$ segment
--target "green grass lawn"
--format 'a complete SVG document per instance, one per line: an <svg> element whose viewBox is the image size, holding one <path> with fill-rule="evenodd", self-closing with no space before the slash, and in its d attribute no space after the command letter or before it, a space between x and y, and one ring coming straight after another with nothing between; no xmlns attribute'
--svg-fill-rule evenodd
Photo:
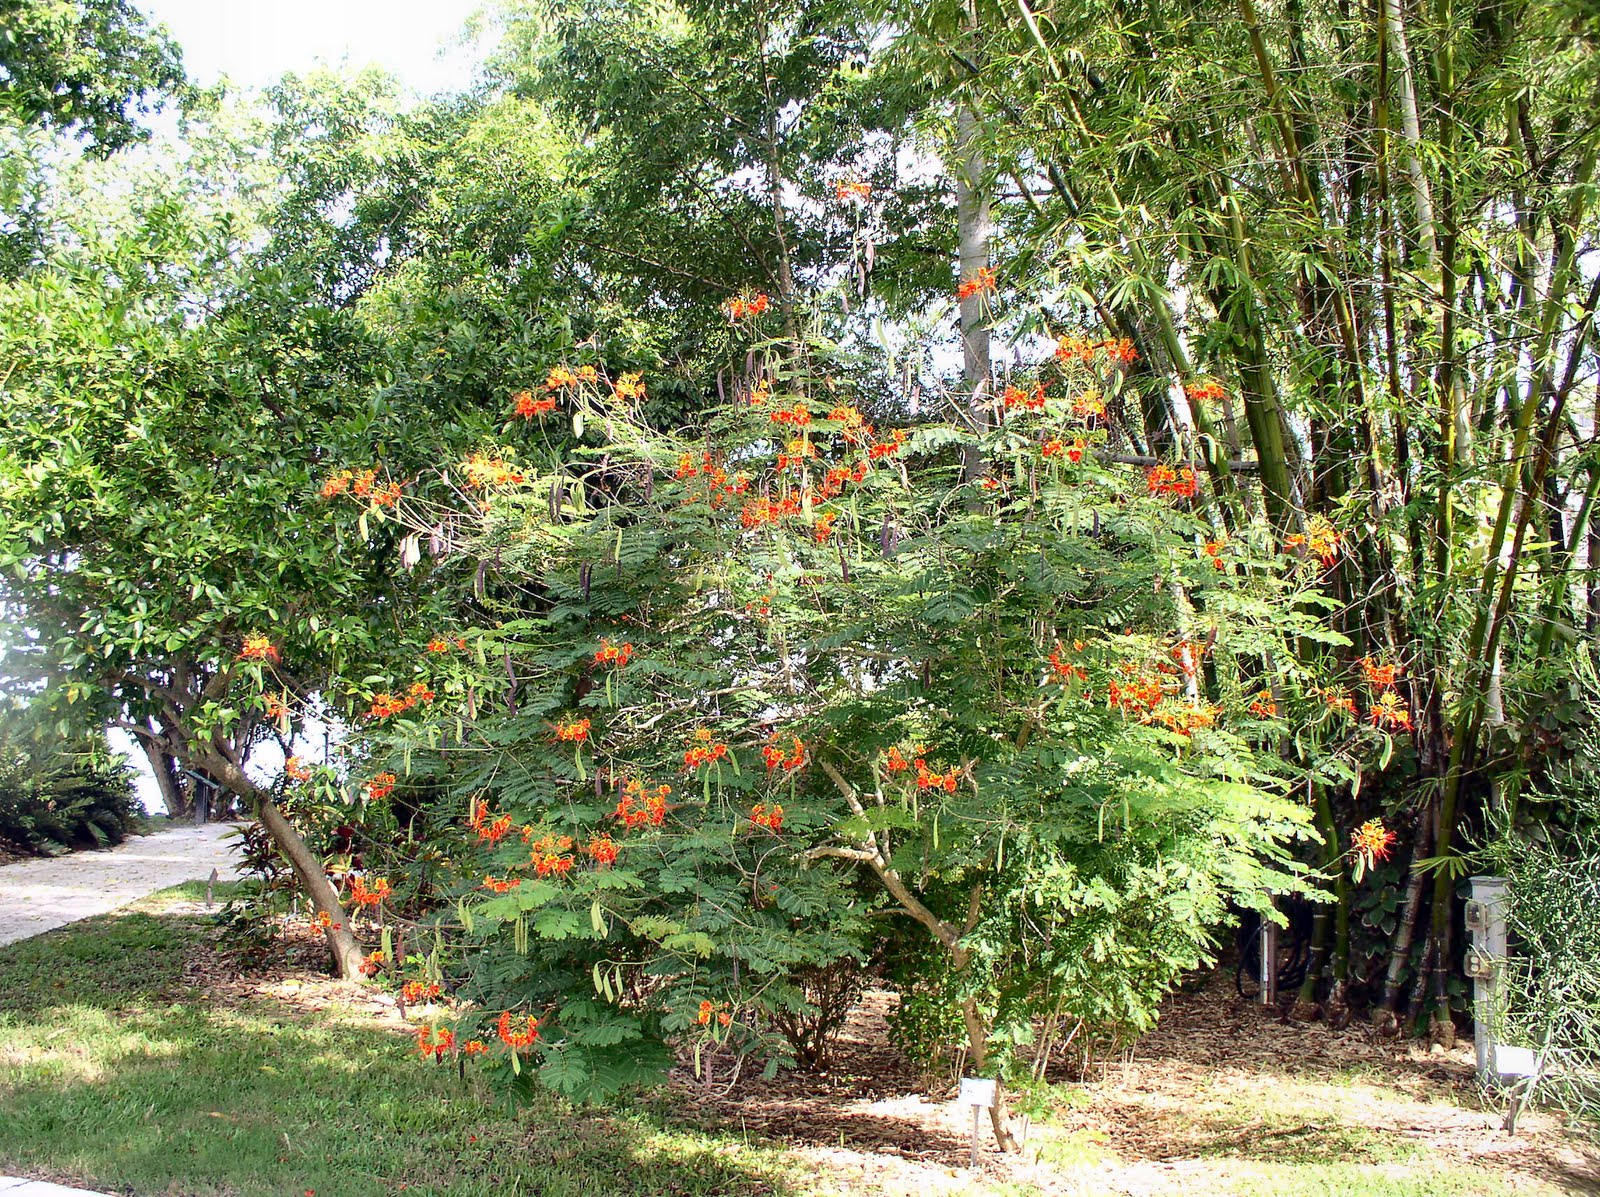
<svg viewBox="0 0 1600 1197"><path fill-rule="evenodd" d="M356 1197L403 1192L458 1197L812 1193L777 1150L668 1127L645 1111L587 1114L552 1105L514 1118L447 1067L429 1066L409 1055L404 1038L256 1003L237 1009L211 1007L185 986L180 970L204 924L160 913L172 891L129 913L97 918L0 951L0 1170L139 1194L211 1195Z"/></svg>
<svg viewBox="0 0 1600 1197"><path fill-rule="evenodd" d="M187 962L216 963L208 920L193 909L205 886L199 882L151 898L133 908L0 949L0 1170L141 1197L352 1197L400 1193L442 1197L840 1197L1075 1197L1124 1192L1160 1197L1524 1197L1596 1190L1581 1177L1547 1167L1510 1175L1498 1157L1469 1158L1391 1128L1459 1114L1449 1087L1408 1093L1371 1066L1291 1075L1169 1071L1155 1056L1141 1085L1115 1079L1060 1089L1054 1114L1033 1126L1029 1160L974 1178L937 1161L913 1163L868 1147L866 1172L835 1171L819 1163L816 1151L751 1140L737 1125L679 1090L608 1112L576 1110L552 1099L513 1115L477 1082L415 1058L405 1037L378 1027L365 1007L294 1008L268 997L216 999L183 973ZM904 1145L917 1147L918 1128L907 1125Z"/></svg>

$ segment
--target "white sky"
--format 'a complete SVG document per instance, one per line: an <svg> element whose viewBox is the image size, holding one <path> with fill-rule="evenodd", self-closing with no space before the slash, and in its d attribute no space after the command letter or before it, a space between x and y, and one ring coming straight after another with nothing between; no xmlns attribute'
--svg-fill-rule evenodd
<svg viewBox="0 0 1600 1197"><path fill-rule="evenodd" d="M212 84L224 75L240 86L263 87L289 72L303 72L320 64L334 66L346 62L355 70L373 64L386 68L421 95L464 88L472 79L473 54L457 46L441 57L441 50L458 41L467 19L483 6L482 0L134 0L139 8L169 31L182 48L186 71L199 84Z"/></svg>

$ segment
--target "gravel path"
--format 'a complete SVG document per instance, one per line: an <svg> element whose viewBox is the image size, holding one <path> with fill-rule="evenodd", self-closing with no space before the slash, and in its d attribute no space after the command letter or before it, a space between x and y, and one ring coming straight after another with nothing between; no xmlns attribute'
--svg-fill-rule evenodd
<svg viewBox="0 0 1600 1197"><path fill-rule="evenodd" d="M192 880L205 880L215 868L222 879L235 877L235 838L224 838L234 827L230 824L209 824L136 837L111 850L82 852L0 866L0 946L88 917L109 912L164 888Z"/></svg>

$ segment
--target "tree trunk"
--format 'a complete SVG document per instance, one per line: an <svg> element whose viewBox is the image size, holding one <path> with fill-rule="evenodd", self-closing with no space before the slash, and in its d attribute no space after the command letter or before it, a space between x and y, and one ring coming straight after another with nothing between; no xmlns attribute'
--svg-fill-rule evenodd
<svg viewBox="0 0 1600 1197"><path fill-rule="evenodd" d="M969 997L962 1004L962 1017L968 1038L970 1058L975 1072L982 1074L987 1063L987 1044L986 1031L975 998ZM1021 1149L1010 1129L1008 1105L1003 1086L997 1079L995 1100L990 1109L990 1117L997 1146L1004 1152L1015 1152Z"/></svg>
<svg viewBox="0 0 1600 1197"><path fill-rule="evenodd" d="M360 982L363 951L353 933L336 891L326 875L321 864L274 802L270 794L254 784L242 770L230 761L207 761L208 770L229 789L254 806L259 818L278 848L289 862L302 889L319 913L326 914L331 922L324 932L335 969L342 979Z"/></svg>
<svg viewBox="0 0 1600 1197"><path fill-rule="evenodd" d="M135 737L146 756L169 817L176 819L184 817L191 813L190 803L183 790L176 775L175 762L171 755L161 750L146 737Z"/></svg>

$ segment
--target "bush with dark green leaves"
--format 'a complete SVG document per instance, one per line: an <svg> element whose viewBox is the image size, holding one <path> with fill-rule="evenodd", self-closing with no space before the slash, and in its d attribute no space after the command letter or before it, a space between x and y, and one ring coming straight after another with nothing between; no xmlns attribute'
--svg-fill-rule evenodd
<svg viewBox="0 0 1600 1197"><path fill-rule="evenodd" d="M0 843L28 853L54 855L81 848L106 847L122 842L135 826L137 816L131 770L123 759L109 749L102 734L52 742L15 727L0 724Z"/></svg>

